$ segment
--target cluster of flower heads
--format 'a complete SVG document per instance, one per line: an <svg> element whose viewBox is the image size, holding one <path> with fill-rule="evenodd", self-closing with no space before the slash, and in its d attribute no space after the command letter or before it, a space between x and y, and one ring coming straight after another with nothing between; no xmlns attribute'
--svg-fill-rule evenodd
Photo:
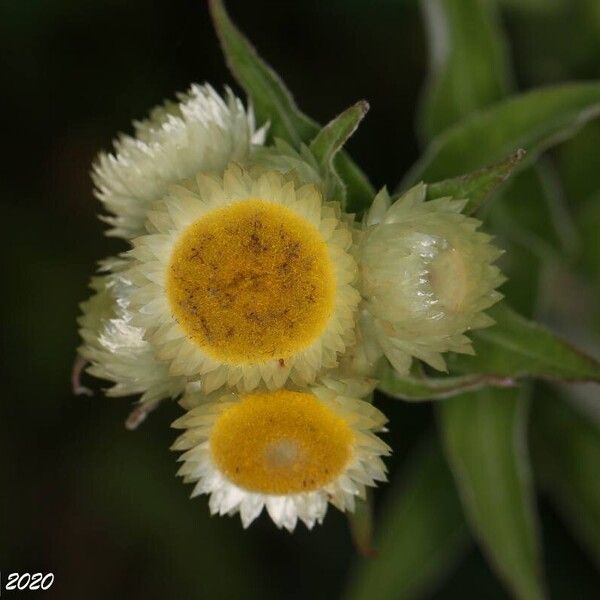
<svg viewBox="0 0 600 600"><path fill-rule="evenodd" d="M380 369L387 360L399 374L406 374L415 358L443 371L443 352L473 352L465 331L492 323L483 311L499 299L500 271L492 264L499 254L486 234L477 231L480 222L461 213L466 201L449 198L426 201L426 185L418 185L394 200L383 189L360 224L334 201L331 185L305 147L297 151L280 142L265 147L266 128L256 128L254 115L228 90L224 99L209 86L194 86L178 100L155 109L146 121L135 123L135 137L120 136L112 154L101 154L92 171L98 197L108 212L109 234L129 241L131 250L101 263L100 274L92 279L93 296L82 305L80 356L90 374L115 384L105 392L111 396L141 395L129 424L133 426L163 399L178 399L186 412L173 426L183 430L173 449L182 451L180 476L195 484L193 495L208 494L211 513L238 514L246 527L265 509L277 526L293 530L299 518L308 528L323 520L329 502L341 510L354 510L355 499L387 476L382 458L391 450L376 434L385 431L386 417L370 403Z"/></svg>

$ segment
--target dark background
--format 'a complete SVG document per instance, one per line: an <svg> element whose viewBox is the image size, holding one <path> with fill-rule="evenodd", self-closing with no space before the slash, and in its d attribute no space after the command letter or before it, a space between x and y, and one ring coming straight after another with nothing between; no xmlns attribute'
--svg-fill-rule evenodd
<svg viewBox="0 0 600 600"><path fill-rule="evenodd" d="M175 480L176 455L168 450L176 434L169 426L181 410L169 402L134 434L122 428L131 401L103 398L98 384L95 398L72 397L69 375L78 340L75 319L96 261L123 248L118 241L104 238L89 176L89 166L98 149L109 149L113 136L158 103L194 82L210 81L216 88L231 82L202 0L1 0L0 5L0 42L3 170L0 182L2 205L2 365L0 419L0 572L53 571L57 579L47 598L340 598L355 557L344 517L332 509L323 526L309 534L301 525L293 536L276 530L265 516L244 533L237 518L209 518L206 498L189 501L190 488ZM323 123L361 97L370 100L371 112L348 148L377 185L394 185L419 154L413 121L427 66L426 42L416 1L387 0L229 1L230 13L268 61L282 74L303 109ZM503 2L503 14L521 88L568 79L600 78L600 12L597 0ZM594 568L542 498L546 563L551 588L557 598L592 598L599 587ZM408 449L434 424L430 407L384 401L380 404L391 419L392 485ZM506 596L475 548L435 598L502 598ZM566 179L570 205L576 212L600 184L574 176L580 147L599 153L595 125L556 157ZM385 502L386 488L377 493L377 506Z"/></svg>

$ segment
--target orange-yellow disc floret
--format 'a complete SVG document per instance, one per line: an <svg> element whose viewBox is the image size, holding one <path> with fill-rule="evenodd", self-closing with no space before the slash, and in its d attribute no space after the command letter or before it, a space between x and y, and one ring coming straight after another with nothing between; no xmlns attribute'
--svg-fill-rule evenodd
<svg viewBox="0 0 600 600"><path fill-rule="evenodd" d="M308 347L323 331L334 309L335 299L335 273L326 242L315 226L285 206L258 199L246 199L208 213L187 228L175 245L167 272L167 291L173 315L188 336L212 357L227 363L244 363L286 358Z"/></svg>
<svg viewBox="0 0 600 600"><path fill-rule="evenodd" d="M209 439L211 455L219 470L235 484L246 490L268 494L292 494L320 489L340 476L351 459L355 435L345 419L337 414L311 393L280 390L272 392L258 393L243 395L240 401L230 406L218 417Z"/></svg>

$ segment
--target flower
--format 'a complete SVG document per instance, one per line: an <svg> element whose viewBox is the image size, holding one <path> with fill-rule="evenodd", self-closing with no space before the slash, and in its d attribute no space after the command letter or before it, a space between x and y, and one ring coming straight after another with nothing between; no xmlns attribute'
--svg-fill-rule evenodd
<svg viewBox="0 0 600 600"><path fill-rule="evenodd" d="M361 249L361 282L365 306L371 326L364 328L378 343L382 351L399 373L407 374L413 356L440 370L446 369L441 352L473 353L471 342L464 332L493 324L493 320L483 312L503 296L495 289L505 280L498 268L491 263L502 253L490 243L491 236L477 231L482 222L460 213L467 201L443 198L425 202L426 186L419 183L392 204L385 190L378 194L365 219L365 229Z"/></svg>
<svg viewBox="0 0 600 600"><path fill-rule="evenodd" d="M122 135L114 141L114 154L100 154L93 167L92 174L96 189L95 194L111 214L103 219L111 226L110 235L131 239L145 232L144 225L149 211L166 193L170 185L193 176L199 171L221 173L230 160L243 160L250 154L253 147L264 142L265 128L256 129L252 109L245 109L241 101L228 89L223 100L210 85L192 85L187 94L179 94L179 103L167 102L151 111L148 119L141 122L134 122L135 136Z"/></svg>
<svg viewBox="0 0 600 600"><path fill-rule="evenodd" d="M323 369L335 368L340 354L353 342L356 310L360 297L356 287L357 265L348 252L352 243L352 224L336 203L324 201L318 187L312 184L301 185L292 174L244 168L232 163L221 177L200 173L185 186L173 187L168 197L149 215L148 234L137 239L129 256L133 265L128 272L133 288L131 296L132 324L143 329L158 358L169 363L170 375L201 378L205 394L223 385L235 386L242 391L250 391L263 382L270 390L283 386L288 379L299 385L312 383Z"/></svg>
<svg viewBox="0 0 600 600"><path fill-rule="evenodd" d="M150 343L143 339L143 330L131 324L132 314L129 308L129 296L131 288L127 281L117 274L113 274L92 278L91 287L95 292L87 301L81 304L82 315L78 319L82 344L78 350L81 357L91 363L87 370L93 376L113 382L113 386L106 391L106 395L115 397L141 394L140 403L146 406L152 406L162 399L176 397L182 393L187 382L185 378L169 375L168 365L157 361Z"/></svg>
<svg viewBox="0 0 600 600"><path fill-rule="evenodd" d="M365 488L385 479L386 470L381 457L389 454L390 448L372 432L382 431L386 420L384 415L370 404L360 400L340 395L334 390L322 385L303 390L284 389L241 394L229 393L211 401L203 401L194 393L183 399L184 406L198 404L172 425L185 430L175 443L172 449L186 452L179 458L183 463L178 474L184 477L184 482L196 482L192 497L202 494L210 494L209 507L212 514L240 514L243 526L248 527L260 514L264 506L276 525L293 532L299 518L309 529L324 520L329 501L341 511L353 511L356 497L364 498Z"/></svg>

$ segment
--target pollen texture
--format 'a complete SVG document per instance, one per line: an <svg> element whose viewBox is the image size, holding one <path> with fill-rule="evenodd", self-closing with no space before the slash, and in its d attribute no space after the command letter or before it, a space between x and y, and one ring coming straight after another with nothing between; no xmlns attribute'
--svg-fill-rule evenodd
<svg viewBox="0 0 600 600"><path fill-rule="evenodd" d="M227 363L259 362L274 359L282 360L307 347L322 333L334 309L335 295L335 275L326 242L312 224L285 206L258 199L246 199L208 213L186 228L174 248L167 274L167 291L173 315L188 336L212 357Z"/></svg>
<svg viewBox="0 0 600 600"><path fill-rule="evenodd" d="M212 457L219 469L234 483L243 489L266 494L292 494L316 490L336 479L345 468L351 457L354 434L344 419L336 414L310 393L279 390L274 392L248 394L221 414L215 424L209 440Z"/></svg>

